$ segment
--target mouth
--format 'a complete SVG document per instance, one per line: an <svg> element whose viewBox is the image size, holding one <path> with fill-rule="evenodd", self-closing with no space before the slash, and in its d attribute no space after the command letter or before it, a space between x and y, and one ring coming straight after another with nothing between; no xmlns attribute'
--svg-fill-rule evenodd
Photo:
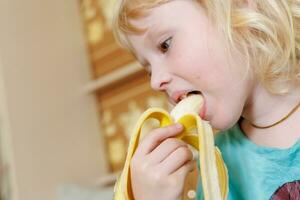
<svg viewBox="0 0 300 200"><path fill-rule="evenodd" d="M202 95L202 93L200 91L194 90L189 92L188 91L187 96L194 95Z"/></svg>
<svg viewBox="0 0 300 200"><path fill-rule="evenodd" d="M201 118L202 119L206 120L205 119L206 115L206 108L204 98L203 100L203 104L200 109L199 111L199 115ZM202 97L203 97L202 93L200 91L194 90L189 92L185 95L185 98L192 95L202 95Z"/></svg>
<svg viewBox="0 0 300 200"><path fill-rule="evenodd" d="M200 119L204 119L205 121L206 111L205 102L204 97L203 99L203 104L200 109L199 112L199 116L202 118ZM203 96L201 92L196 90L194 90L189 92L188 92L186 96L187 97L193 95L202 95L202 98Z"/></svg>
<svg viewBox="0 0 300 200"><path fill-rule="evenodd" d="M196 90L191 90L193 91L186 92L182 94L177 97L175 97L174 102L177 104L182 100L189 96L194 95L199 95L203 94L201 92Z"/></svg>
<svg viewBox="0 0 300 200"><path fill-rule="evenodd" d="M197 95L202 95L202 97L203 97L202 92L195 90L191 90L193 91L186 92L182 94L175 99L175 103L177 104L182 100L188 97L188 96ZM206 111L205 100L203 99L203 104L200 109L198 113L202 120L203 119L205 120L206 115Z"/></svg>

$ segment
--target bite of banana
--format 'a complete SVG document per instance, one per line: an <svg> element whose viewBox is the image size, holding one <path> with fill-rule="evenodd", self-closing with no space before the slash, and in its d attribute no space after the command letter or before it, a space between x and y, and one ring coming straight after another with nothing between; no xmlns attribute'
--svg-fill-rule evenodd
<svg viewBox="0 0 300 200"><path fill-rule="evenodd" d="M228 172L219 150L214 144L214 136L213 131L208 122L201 119L198 113L203 103L203 99L201 95L197 94L191 94L179 102L170 113L160 108L151 108L147 110L141 115L136 124L131 137L124 167L122 172L115 185L114 192L114 200L134 200L132 192L130 176L129 172L131 159L138 145L143 125L147 119L157 119L160 123L160 127L167 126L175 122L182 123L184 129L177 137L193 147L199 151L200 170L203 192L205 200L226 200L228 191ZM196 134L193 130L197 130Z"/></svg>

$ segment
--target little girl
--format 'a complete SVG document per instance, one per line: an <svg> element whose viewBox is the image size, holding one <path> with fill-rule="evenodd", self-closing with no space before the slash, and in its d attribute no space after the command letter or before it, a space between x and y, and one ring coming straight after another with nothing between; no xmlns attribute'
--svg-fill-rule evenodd
<svg viewBox="0 0 300 200"><path fill-rule="evenodd" d="M300 0L152 0L119 0L114 27L117 40L131 52L148 72L151 77L151 85L153 89L165 93L173 104L178 103L188 92L199 91L204 98L204 105L199 114L202 119L209 121L213 128L221 130L216 136L216 144L220 149L228 169L229 179L229 190L228 199L235 200L300 199L300 107L300 57ZM133 194L136 200L182 200L185 176L195 167L191 152L183 142L174 138L182 129L180 123L163 128L156 129L143 138L134 155L130 167ZM202 199L201 184L197 192L197 199Z"/></svg>

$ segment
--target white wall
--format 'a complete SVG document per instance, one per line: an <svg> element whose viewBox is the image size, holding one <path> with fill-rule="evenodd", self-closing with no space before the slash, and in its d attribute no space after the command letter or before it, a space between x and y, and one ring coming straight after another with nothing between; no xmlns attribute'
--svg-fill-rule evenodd
<svg viewBox="0 0 300 200"><path fill-rule="evenodd" d="M1 67L4 91L2 91L8 114L4 115L8 120L11 149L11 156L14 173L14 191L17 195L14 200L51 200L56 199L56 189L59 184L71 182L82 183L93 180L106 172L106 163L104 163L103 144L100 139L98 118L94 99L90 96L85 96L80 93L81 88L90 78L88 62L85 52L85 46L81 28L78 4L78 0L69 0L65 1L59 0L0 0L0 49Z"/></svg>

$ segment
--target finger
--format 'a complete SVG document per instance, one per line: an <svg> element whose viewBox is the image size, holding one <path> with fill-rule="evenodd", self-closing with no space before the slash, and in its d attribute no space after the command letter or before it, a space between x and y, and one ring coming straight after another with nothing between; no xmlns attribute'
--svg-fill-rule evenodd
<svg viewBox="0 0 300 200"><path fill-rule="evenodd" d="M195 170L197 166L197 164L196 160L192 160L186 163L171 175L174 175L184 177L186 177L188 174L189 173Z"/></svg>
<svg viewBox="0 0 300 200"><path fill-rule="evenodd" d="M190 145L188 145L188 147L191 151L193 155L193 160L195 160L199 159L199 151L192 146Z"/></svg>
<svg viewBox="0 0 300 200"><path fill-rule="evenodd" d="M161 167L163 172L167 174L171 174L173 173L184 165L188 162L192 160L193 160L193 155L191 151L188 147L179 147L173 152L164 160L160 163L160 167Z"/></svg>
<svg viewBox="0 0 300 200"><path fill-rule="evenodd" d="M179 187L183 187L185 183L185 181L189 173L195 170L197 165L195 160L193 160L186 163L173 173L169 175L170 179L170 184L175 184Z"/></svg>
<svg viewBox="0 0 300 200"><path fill-rule="evenodd" d="M167 138L156 147L152 152L148 154L148 159L149 159L151 163L159 163L166 159L170 154L176 150L181 147L187 147L188 145L184 142L178 139L174 138Z"/></svg>
<svg viewBox="0 0 300 200"><path fill-rule="evenodd" d="M172 125L160 128L154 130L143 138L139 145L139 146L136 151L136 155L146 155L151 152L164 140L170 137L174 137L175 136L181 132L183 128L181 124L174 124Z"/></svg>

